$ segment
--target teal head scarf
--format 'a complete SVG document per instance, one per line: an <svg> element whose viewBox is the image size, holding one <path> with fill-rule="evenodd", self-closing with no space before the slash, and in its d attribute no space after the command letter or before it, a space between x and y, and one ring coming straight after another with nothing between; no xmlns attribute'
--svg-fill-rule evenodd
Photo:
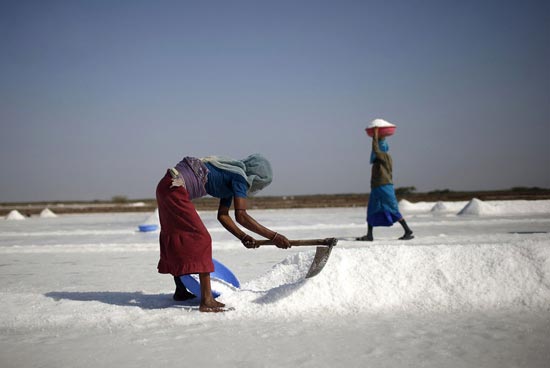
<svg viewBox="0 0 550 368"><path fill-rule="evenodd" d="M260 154L253 154L242 160L246 168L245 171L249 185L249 193L253 194L258 192L269 185L272 181L273 177L271 165L269 161L264 157Z"/></svg>
<svg viewBox="0 0 550 368"><path fill-rule="evenodd" d="M249 156L241 160L236 160L228 158L216 156L210 156L200 159L205 163L209 163L221 169L236 173L244 177L248 184L248 194L253 195L269 185L272 181L273 177L271 165L269 161L265 157L257 153Z"/></svg>

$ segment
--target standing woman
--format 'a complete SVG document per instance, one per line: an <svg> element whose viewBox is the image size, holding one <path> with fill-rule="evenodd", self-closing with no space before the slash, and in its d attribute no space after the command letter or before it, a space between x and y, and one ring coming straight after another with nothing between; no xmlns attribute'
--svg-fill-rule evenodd
<svg viewBox="0 0 550 368"><path fill-rule="evenodd" d="M225 305L215 300L211 293L210 273L214 271L212 259L212 242L211 237L199 216L191 200L208 194L220 199L217 218L223 226L248 248L257 248L256 240L238 227L229 215L230 205L234 202L235 217L238 223L247 229L265 238L271 239L280 248L290 248L290 243L286 237L261 225L247 213L247 196L257 192L270 184L272 180L272 172L270 162L259 154L254 154L242 160L235 160L214 156L203 158L186 157L173 168L169 169L157 186L156 193L161 228L160 237L160 259L158 265L158 273L174 275L176 290L173 297L178 302L196 297L187 290L180 278L181 275L198 273L201 290L201 301L199 309L202 312L223 312Z"/></svg>
<svg viewBox="0 0 550 368"><path fill-rule="evenodd" d="M372 150L370 160L372 166L371 179L371 191L368 204L367 215L368 230L367 234L355 239L363 241L373 241L373 227L378 226L392 226L395 222L399 222L402 226L405 232L403 236L398 239L403 240L409 240L414 238L412 230L408 226L405 220L399 211L398 204L392 181L392 156L388 153L389 147L385 138L379 139L379 128L375 126L372 143Z"/></svg>

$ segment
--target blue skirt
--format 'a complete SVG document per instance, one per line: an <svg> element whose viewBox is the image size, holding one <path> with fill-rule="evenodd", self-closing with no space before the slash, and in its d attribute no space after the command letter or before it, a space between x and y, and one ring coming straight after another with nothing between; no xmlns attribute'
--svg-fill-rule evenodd
<svg viewBox="0 0 550 368"><path fill-rule="evenodd" d="M400 214L393 184L389 184L374 188L373 188L370 193L367 211L367 224L373 226L391 226L398 220L402 219L402 215Z"/></svg>

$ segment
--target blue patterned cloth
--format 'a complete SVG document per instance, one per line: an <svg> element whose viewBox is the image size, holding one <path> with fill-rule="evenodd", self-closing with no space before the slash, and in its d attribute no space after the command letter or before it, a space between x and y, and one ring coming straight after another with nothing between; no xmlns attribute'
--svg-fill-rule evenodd
<svg viewBox="0 0 550 368"><path fill-rule="evenodd" d="M393 184L387 184L372 189L369 198L367 210L367 223L372 226L391 226L398 220L402 219L402 216L399 211L397 199L395 193Z"/></svg>
<svg viewBox="0 0 550 368"><path fill-rule="evenodd" d="M186 189L188 191L190 199L200 198L206 195L205 184L207 182L208 170L200 159L192 157L184 157L175 167L184 180Z"/></svg>

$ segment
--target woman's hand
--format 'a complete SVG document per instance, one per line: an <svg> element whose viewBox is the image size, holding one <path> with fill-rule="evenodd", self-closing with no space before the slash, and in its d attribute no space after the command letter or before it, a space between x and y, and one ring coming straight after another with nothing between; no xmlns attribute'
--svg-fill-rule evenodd
<svg viewBox="0 0 550 368"><path fill-rule="evenodd" d="M379 127L374 127L374 138L377 139L378 139L379 131Z"/></svg>
<svg viewBox="0 0 550 368"><path fill-rule="evenodd" d="M286 249L291 247L291 245L289 241L284 235L277 233L276 233L274 237L272 239L273 243L279 248Z"/></svg>
<svg viewBox="0 0 550 368"><path fill-rule="evenodd" d="M256 241L254 238L247 234L245 234L241 239L242 244L247 248L251 249L254 248L258 248L259 246L260 245L256 245Z"/></svg>
<svg viewBox="0 0 550 368"><path fill-rule="evenodd" d="M286 237L271 230L265 227L259 223L246 212L246 198L234 197L235 216L238 223L247 229L272 241L277 247L285 249L290 247L291 245L289 241ZM256 248L255 239L251 244L249 239L246 243L247 236L243 236L242 243L248 248ZM223 217L220 217L221 207L220 208L218 218L221 222ZM228 208L224 209L224 214L227 214ZM229 216L222 216L229 219ZM238 233L232 231L233 234Z"/></svg>

